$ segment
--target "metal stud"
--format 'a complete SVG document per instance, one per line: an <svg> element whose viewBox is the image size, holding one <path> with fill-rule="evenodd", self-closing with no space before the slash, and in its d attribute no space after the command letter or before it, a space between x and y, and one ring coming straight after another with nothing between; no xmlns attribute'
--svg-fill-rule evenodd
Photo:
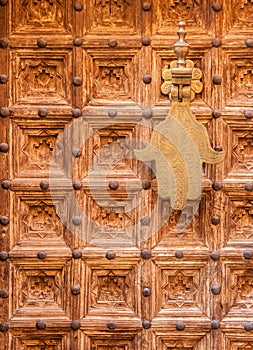
<svg viewBox="0 0 253 350"><path fill-rule="evenodd" d="M43 48L45 48L47 45L47 40L45 38L41 37L42 38L38 38L37 43L38 47Z"/></svg>
<svg viewBox="0 0 253 350"><path fill-rule="evenodd" d="M143 82L146 84L150 84L152 79L151 77L152 76L148 74L144 74L143 77Z"/></svg>
<svg viewBox="0 0 253 350"><path fill-rule="evenodd" d="M245 190L250 191L252 191L253 189L253 183L251 180L250 182L246 182L245 185Z"/></svg>
<svg viewBox="0 0 253 350"><path fill-rule="evenodd" d="M77 295L80 294L80 286L79 285L75 285L71 287L71 292L73 295Z"/></svg>
<svg viewBox="0 0 253 350"><path fill-rule="evenodd" d="M184 255L182 250L176 250L175 253L175 257L179 259L183 258L183 254Z"/></svg>
<svg viewBox="0 0 253 350"><path fill-rule="evenodd" d="M80 38L76 38L76 40L75 38L73 44L78 47L81 46L82 46L83 42L84 41Z"/></svg>
<svg viewBox="0 0 253 350"><path fill-rule="evenodd" d="M222 80L221 76L217 75L214 75L213 79L213 83L216 85L220 85L222 81Z"/></svg>
<svg viewBox="0 0 253 350"><path fill-rule="evenodd" d="M74 86L78 86L77 87L82 85L82 78L80 77L75 77L73 80L73 81Z"/></svg>
<svg viewBox="0 0 253 350"><path fill-rule="evenodd" d="M211 292L215 295L216 295L220 294L221 290L221 286L217 284L215 284L211 286Z"/></svg>
<svg viewBox="0 0 253 350"><path fill-rule="evenodd" d="M119 185L118 181L112 180L109 182L109 188L112 190L117 190L119 186Z"/></svg>
<svg viewBox="0 0 253 350"><path fill-rule="evenodd" d="M151 322L148 320L143 320L142 323L143 328L145 329L149 329L151 326Z"/></svg>
<svg viewBox="0 0 253 350"><path fill-rule="evenodd" d="M145 1L144 3L143 1L142 7L144 11L149 11L151 8L151 2Z"/></svg>
<svg viewBox="0 0 253 350"><path fill-rule="evenodd" d="M81 325L79 320L75 320L71 322L70 326L72 330L76 330L80 329Z"/></svg>
<svg viewBox="0 0 253 350"><path fill-rule="evenodd" d="M9 117L10 115L10 110L8 108L2 107L0 110L0 116L3 118Z"/></svg>
<svg viewBox="0 0 253 350"><path fill-rule="evenodd" d="M10 221L9 217L7 216L0 216L0 224L4 226L8 225Z"/></svg>
<svg viewBox="0 0 253 350"><path fill-rule="evenodd" d="M220 223L220 217L216 215L214 216L212 216L211 219L211 223L214 225L219 225Z"/></svg>
<svg viewBox="0 0 253 350"><path fill-rule="evenodd" d="M151 38L148 36L144 36L141 40L141 41L144 47L145 46L149 46L151 43Z"/></svg>
<svg viewBox="0 0 253 350"><path fill-rule="evenodd" d="M1 289L0 292L0 297L3 298L8 298L9 295L7 290L5 289Z"/></svg>
<svg viewBox="0 0 253 350"><path fill-rule="evenodd" d="M9 148L9 145L6 143L0 143L0 152L4 153L8 152Z"/></svg>
<svg viewBox="0 0 253 350"><path fill-rule="evenodd" d="M8 252L4 251L1 251L0 254L0 261L6 261L8 258L9 257Z"/></svg>
<svg viewBox="0 0 253 350"><path fill-rule="evenodd" d="M179 320L176 324L176 329L179 331L183 331L185 329L185 325L184 322L180 321Z"/></svg>
<svg viewBox="0 0 253 350"><path fill-rule="evenodd" d="M217 191L221 190L223 186L221 182L216 181L214 182L213 182L212 186L213 190Z"/></svg>
<svg viewBox="0 0 253 350"><path fill-rule="evenodd" d="M219 260L220 256L220 252L216 251L212 251L210 254L211 259L215 261Z"/></svg>
<svg viewBox="0 0 253 350"><path fill-rule="evenodd" d="M148 181L143 181L142 184L142 188L145 190L149 190L151 187L151 183Z"/></svg>
<svg viewBox="0 0 253 350"><path fill-rule="evenodd" d="M244 250L243 253L244 258L249 260L250 259L251 259L253 255L253 251L250 249L248 248Z"/></svg>
<svg viewBox="0 0 253 350"><path fill-rule="evenodd" d="M40 182L40 188L43 190L47 190L49 187L49 182L44 180Z"/></svg>
<svg viewBox="0 0 253 350"><path fill-rule="evenodd" d="M220 145L214 147L215 152L216 151L221 152L223 150L222 146L218 146Z"/></svg>
<svg viewBox="0 0 253 350"><path fill-rule="evenodd" d="M140 221L142 226L149 226L150 224L151 218L148 216L142 216Z"/></svg>
<svg viewBox="0 0 253 350"><path fill-rule="evenodd" d="M8 39L4 38L0 38L0 48L4 49L8 47L9 43Z"/></svg>
<svg viewBox="0 0 253 350"><path fill-rule="evenodd" d="M110 250L109 249L106 253L106 257L108 260L112 260L115 259L116 255L116 253L114 251Z"/></svg>
<svg viewBox="0 0 253 350"><path fill-rule="evenodd" d="M76 1L74 5L74 9L77 11L82 11L83 7L83 5L80 1Z"/></svg>
<svg viewBox="0 0 253 350"><path fill-rule="evenodd" d="M220 12L222 9L222 4L216 3L215 2L212 6L212 9L216 12Z"/></svg>
<svg viewBox="0 0 253 350"><path fill-rule="evenodd" d="M41 260L42 260L46 259L47 255L48 254L44 251L39 251L37 255L37 257Z"/></svg>
<svg viewBox="0 0 253 350"><path fill-rule="evenodd" d="M149 287L145 287L144 289L143 287L142 294L144 297L149 297L151 294L151 289Z"/></svg>
<svg viewBox="0 0 253 350"><path fill-rule="evenodd" d="M39 330L45 330L46 328L46 322L43 320L37 320L36 324L36 328Z"/></svg>
<svg viewBox="0 0 253 350"><path fill-rule="evenodd" d="M214 38L212 41L212 46L217 48L218 46L219 48L222 44L222 42L220 38Z"/></svg>
<svg viewBox="0 0 253 350"><path fill-rule="evenodd" d="M73 108L72 110L72 114L74 118L78 118L82 116L82 110L78 108Z"/></svg>
<svg viewBox="0 0 253 350"><path fill-rule="evenodd" d="M251 322L246 322L244 325L244 329L245 331L249 331L253 330L253 323Z"/></svg>
<svg viewBox="0 0 253 350"><path fill-rule="evenodd" d="M212 112L212 114L213 118L217 119L218 118L222 115L221 114L220 110L216 109L215 108Z"/></svg>
<svg viewBox="0 0 253 350"><path fill-rule="evenodd" d="M4 333L8 331L9 329L9 324L6 322L1 322L0 325L0 332Z"/></svg>
<svg viewBox="0 0 253 350"><path fill-rule="evenodd" d="M80 250L76 249L72 251L72 256L74 259L78 259L82 258L82 252Z"/></svg>
<svg viewBox="0 0 253 350"><path fill-rule="evenodd" d="M42 107L38 109L38 115L43 118L47 116L48 114L48 109L44 107Z"/></svg>
<svg viewBox="0 0 253 350"><path fill-rule="evenodd" d="M217 320L212 320L211 323L211 328L214 329L219 329L220 327L220 322Z"/></svg>
<svg viewBox="0 0 253 350"><path fill-rule="evenodd" d="M74 216L72 219L72 223L76 226L80 226L82 223L82 218L78 216Z"/></svg>
<svg viewBox="0 0 253 350"><path fill-rule="evenodd" d="M107 324L107 328L110 330L114 330L116 327L116 323L112 321L109 321Z"/></svg>
<svg viewBox="0 0 253 350"><path fill-rule="evenodd" d="M246 109L245 111L244 109L244 114L245 118L249 119L253 118L253 109Z"/></svg>
<svg viewBox="0 0 253 350"><path fill-rule="evenodd" d="M150 259L152 255L152 254L151 250L147 249L143 249L141 252L141 257L146 260Z"/></svg>
<svg viewBox="0 0 253 350"><path fill-rule="evenodd" d="M78 158L81 156L81 152L80 149L76 148L77 149L73 149L72 152L73 157Z"/></svg>
<svg viewBox="0 0 253 350"><path fill-rule="evenodd" d="M245 41L246 46L250 48L253 48L253 38L247 38Z"/></svg>
<svg viewBox="0 0 253 350"><path fill-rule="evenodd" d="M117 116L117 110L113 109L109 109L108 112L108 116L111 118L113 118Z"/></svg>
<svg viewBox="0 0 253 350"><path fill-rule="evenodd" d="M109 39L108 44L108 46L113 48L116 47L117 47L118 43L116 39Z"/></svg>
<svg viewBox="0 0 253 350"><path fill-rule="evenodd" d="M4 180L1 182L1 186L2 188L8 190L6 189L10 189L11 183L12 182L8 180Z"/></svg>
<svg viewBox="0 0 253 350"><path fill-rule="evenodd" d="M145 119L151 119L153 116L153 112L151 108L147 108L143 110L142 115Z"/></svg>
<svg viewBox="0 0 253 350"><path fill-rule="evenodd" d="M2 6L6 6L8 4L8 0L0 0L0 5Z"/></svg>
<svg viewBox="0 0 253 350"><path fill-rule="evenodd" d="M7 77L8 76L4 74L0 74L0 84L6 84L8 79Z"/></svg>
<svg viewBox="0 0 253 350"><path fill-rule="evenodd" d="M82 187L82 182L78 180L76 181L74 181L73 184L73 188L76 190L80 190Z"/></svg>

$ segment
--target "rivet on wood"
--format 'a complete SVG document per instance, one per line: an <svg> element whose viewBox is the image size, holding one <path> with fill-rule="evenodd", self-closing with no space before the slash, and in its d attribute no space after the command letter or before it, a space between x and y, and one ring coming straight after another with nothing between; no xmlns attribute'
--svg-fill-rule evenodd
<svg viewBox="0 0 253 350"><path fill-rule="evenodd" d="M223 187L222 183L218 181L214 181L216 182L213 182L212 186L213 190L218 191L222 189Z"/></svg>
<svg viewBox="0 0 253 350"><path fill-rule="evenodd" d="M10 110L8 108L2 107L0 110L0 116L3 118L9 117L10 115Z"/></svg>
<svg viewBox="0 0 253 350"><path fill-rule="evenodd" d="M71 322L70 326L72 330L76 330L80 329L81 325L79 320L75 320Z"/></svg>
<svg viewBox="0 0 253 350"><path fill-rule="evenodd" d="M247 182L245 184L245 190L249 191L253 191L253 182L251 181Z"/></svg>
<svg viewBox="0 0 253 350"><path fill-rule="evenodd" d="M253 255L253 251L250 249L248 248L243 251L243 255L245 259L251 259Z"/></svg>
<svg viewBox="0 0 253 350"><path fill-rule="evenodd" d="M6 143L0 143L0 152L4 153L8 152L9 148L9 145Z"/></svg>
<svg viewBox="0 0 253 350"><path fill-rule="evenodd" d="M46 39L41 37L42 38L38 38L37 43L38 47L43 48L45 48L47 45L47 40Z"/></svg>
<svg viewBox="0 0 253 350"><path fill-rule="evenodd" d="M184 322L180 321L179 320L176 324L176 329L179 331L183 331L185 329L185 325Z"/></svg>
<svg viewBox="0 0 253 350"><path fill-rule="evenodd" d="M106 257L108 260L112 260L115 259L116 255L116 253L114 251L110 250L109 249L106 253Z"/></svg>
<svg viewBox="0 0 253 350"><path fill-rule="evenodd" d="M80 226L82 223L82 218L78 216L74 216L72 219L72 223L76 226Z"/></svg>
<svg viewBox="0 0 253 350"><path fill-rule="evenodd" d="M38 320L36 323L36 328L39 330L45 330L46 328L46 322L43 320Z"/></svg>
<svg viewBox="0 0 253 350"><path fill-rule="evenodd" d="M75 248L72 252L72 256L74 259L78 259L82 258L82 252L80 250L76 249Z"/></svg>
<svg viewBox="0 0 253 350"><path fill-rule="evenodd" d="M0 74L0 84L6 84L8 79L7 77L8 76L4 74Z"/></svg>

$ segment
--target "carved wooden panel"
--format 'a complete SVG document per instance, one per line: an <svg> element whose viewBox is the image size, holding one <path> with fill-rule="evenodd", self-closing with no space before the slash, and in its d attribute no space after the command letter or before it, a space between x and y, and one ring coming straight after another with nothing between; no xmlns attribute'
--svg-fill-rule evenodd
<svg viewBox="0 0 253 350"><path fill-rule="evenodd" d="M38 103L49 104L64 104L71 103L70 96L70 87L71 81L68 72L70 70L72 59L72 53L66 50L58 51L51 53L43 51L37 52L33 52L25 50L14 50L12 54L11 60L13 64L12 73L13 71L13 83L11 91L12 99L13 103L29 103L34 104Z"/></svg>
<svg viewBox="0 0 253 350"><path fill-rule="evenodd" d="M21 0L15 1L11 1L12 10L11 14L11 18L13 25L12 29L14 33L22 34L23 33L42 33L46 30L52 33L56 32L61 33L67 33L72 31L72 11L69 11L71 4L66 0L39 0L35 1L31 0Z"/></svg>
<svg viewBox="0 0 253 350"><path fill-rule="evenodd" d="M115 54L111 52L101 51L94 51L88 50L85 56L86 66L85 74L88 78L87 81L88 101L93 104L111 103L117 100L122 101L137 102L137 92L134 85L134 81L130 78L134 75L138 74L138 68L137 63L138 59L136 50L131 50L120 52Z"/></svg>
<svg viewBox="0 0 253 350"><path fill-rule="evenodd" d="M152 1L122 0L0 0L0 181L0 350L253 350L252 332L246 330L253 314L253 269L251 255L253 248L253 199L252 195L253 141L252 105L253 97L253 67L252 52L253 0L156 0ZM172 210L170 200L158 197L156 171L153 163L143 163L134 158L134 150L148 144L154 127L166 117L171 108L169 97L161 93L162 72L175 58L172 45L177 41L178 20L186 20L187 40L191 46L189 57L202 72L203 91L195 97L191 107L198 120L206 127L212 147L226 152L225 162L216 166L204 165L201 203L188 202L184 210ZM46 321L46 329L39 329L38 320ZM53 156L55 151L60 162L56 164Z"/></svg>

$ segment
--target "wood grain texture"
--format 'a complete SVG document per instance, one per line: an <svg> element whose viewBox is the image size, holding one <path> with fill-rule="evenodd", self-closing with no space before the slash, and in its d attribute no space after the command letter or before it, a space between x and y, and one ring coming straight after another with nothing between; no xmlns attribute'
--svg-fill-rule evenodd
<svg viewBox="0 0 253 350"><path fill-rule="evenodd" d="M246 40L253 37L253 0L154 0L150 2L133 0L9 0L7 6L0 5L0 37L8 39L9 46L0 48L0 74L6 74L8 82L0 85L0 108L10 108L10 117L0 117L0 142L9 144L9 152L0 152L0 181L11 180L10 189L0 188L0 216L9 216L10 223L0 223L0 252L8 251L8 259L1 253L0 272L0 350L252 350L253 332L245 330L245 323L252 321L253 297L253 265L251 255L253 248L253 195L244 185L253 181L253 119L245 117L244 112L253 108L253 74L252 47L246 46ZM162 72L176 58L173 51L179 19L186 21L187 39L191 47L188 57L202 72L203 91L190 103L192 111L207 130L211 145L226 152L223 164L203 166L203 189L200 205L194 210L194 203L188 202L184 211L172 210L169 200L158 198L155 169L133 158L133 150L149 143L153 127L165 119L172 106L167 96L161 93ZM51 172L54 179L54 192L46 186ZM36 328L38 319L47 322L44 331ZM213 181L222 182L222 188L218 191L212 188ZM82 116L76 119L72 107L82 110ZM213 76L221 76L221 84L215 84ZM74 197L79 209L71 208ZM140 253L144 249L151 251L151 256ZM221 45L212 45L218 37ZM51 164L53 155L59 164ZM80 219L78 210L86 215Z"/></svg>

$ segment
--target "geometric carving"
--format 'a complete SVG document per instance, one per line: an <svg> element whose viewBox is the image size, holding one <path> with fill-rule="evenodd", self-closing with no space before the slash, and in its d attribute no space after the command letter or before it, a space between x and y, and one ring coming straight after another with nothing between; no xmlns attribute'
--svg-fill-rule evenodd
<svg viewBox="0 0 253 350"><path fill-rule="evenodd" d="M34 165L41 169L48 169L50 165L51 159L52 154L56 140L56 135L51 135L50 131L46 130L39 130L39 136L32 135L28 135L28 140L26 144L23 148L23 152L25 153L28 158L28 164Z"/></svg>
<svg viewBox="0 0 253 350"><path fill-rule="evenodd" d="M94 140L93 153L94 155L92 165L93 165L92 169L96 170L111 169L118 170L122 170L126 169L128 159L124 159L130 156L130 148L127 142L127 138L130 138L132 133L128 130L122 130L114 129L116 130L108 129L103 129L94 134Z"/></svg>
<svg viewBox="0 0 253 350"><path fill-rule="evenodd" d="M50 32L63 32L67 31L69 32L72 30L71 25L71 11L68 11L67 6L67 0L13 0L13 5L12 18L14 26L15 32L23 33L44 32L50 30Z"/></svg>
<svg viewBox="0 0 253 350"><path fill-rule="evenodd" d="M234 22L237 27L240 25L240 27L244 26L245 27L252 27L253 23L253 0L234 0L232 6L234 10L232 14L233 17L234 15Z"/></svg>
<svg viewBox="0 0 253 350"><path fill-rule="evenodd" d="M35 203L27 203L29 213L24 215L22 222L26 225L28 232L29 236L32 235L36 235L42 238L46 237L47 235L59 233L57 229L58 222L59 220L56 215L55 209L53 205L47 205L45 201L39 201Z"/></svg>
<svg viewBox="0 0 253 350"><path fill-rule="evenodd" d="M46 340L33 339L29 340L20 340L19 347L15 349L26 350L59 350L63 349L61 345L62 341L58 339L59 340Z"/></svg>
<svg viewBox="0 0 253 350"><path fill-rule="evenodd" d="M92 30L115 30L125 28L131 28L133 25L133 0L93 0L94 5L93 14L91 17L93 19Z"/></svg>
<svg viewBox="0 0 253 350"><path fill-rule="evenodd" d="M94 89L93 87L94 98L99 99L120 99L127 100L131 98L132 92L132 86L133 82L130 78L131 74L131 59L126 59L104 60L94 59Z"/></svg>
<svg viewBox="0 0 253 350"><path fill-rule="evenodd" d="M235 278L236 283L233 287L232 285L232 289L234 296L234 304L233 302L232 308L245 308L250 309L248 308L253 308L253 281L252 270L245 270L242 275L236 275Z"/></svg>
<svg viewBox="0 0 253 350"><path fill-rule="evenodd" d="M58 51L53 53L41 53L39 56L37 52L29 53L17 51L13 57L13 68L15 72L14 86L15 88L13 92L12 91L14 103L34 103L34 99L38 102L45 104L55 103L60 104L58 103L64 104L68 103L71 97L69 91L69 81L66 72L70 63L70 57L71 53L65 50L66 51Z"/></svg>
<svg viewBox="0 0 253 350"><path fill-rule="evenodd" d="M181 21L185 21L189 27L193 25L201 26L201 21L202 7L201 1L189 0L159 0L159 17L160 21L158 21L159 25L159 29L163 28L177 26L179 17Z"/></svg>
<svg viewBox="0 0 253 350"><path fill-rule="evenodd" d="M170 350L193 350L195 349L191 346L184 346L182 342L178 342L174 345L176 346L169 346L165 349Z"/></svg>
<svg viewBox="0 0 253 350"><path fill-rule="evenodd" d="M17 272L18 283L15 288L18 295L16 303L16 314L40 312L41 309L47 309L47 311L56 311L54 310L62 311L66 309L64 302L64 282L65 274L64 269L51 269L47 268L43 269L35 269L27 267L26 268L22 267Z"/></svg>
<svg viewBox="0 0 253 350"><path fill-rule="evenodd" d="M134 349L135 347L133 348L134 343L135 343L133 339L121 339L118 335L118 340L112 339L92 339L90 350L127 350Z"/></svg>
<svg viewBox="0 0 253 350"><path fill-rule="evenodd" d="M246 201L232 201L233 206L231 220L232 218L234 225L235 223L235 233L230 236L232 237L240 239L249 239L252 237L253 233L253 201L249 200L244 200Z"/></svg>
<svg viewBox="0 0 253 350"><path fill-rule="evenodd" d="M248 132L244 133L246 134L240 135L236 135L236 142L233 147L234 165L232 171L234 173L251 173L253 168L253 134Z"/></svg>
<svg viewBox="0 0 253 350"><path fill-rule="evenodd" d="M131 309L133 312L135 307L134 303L135 297L133 293L134 288L135 274L134 269L107 270L91 269L91 290L90 297L91 295L90 313L100 309L114 309L115 312L120 309Z"/></svg>
<svg viewBox="0 0 253 350"><path fill-rule="evenodd" d="M233 97L247 98L249 99L253 97L253 61L251 60L247 60L249 61L244 61L244 66L239 66L240 62L237 63L236 68L236 72L233 76L232 79L233 84L234 82L235 87L234 87L236 94L237 95Z"/></svg>
<svg viewBox="0 0 253 350"><path fill-rule="evenodd" d="M177 308L187 307L191 307L196 305L196 294L199 293L199 271L190 270L179 270L175 271L171 270L163 270L163 280L164 282L162 286L163 289L164 299L167 309L168 307L172 308L179 307ZM165 305L162 306L165 307Z"/></svg>

